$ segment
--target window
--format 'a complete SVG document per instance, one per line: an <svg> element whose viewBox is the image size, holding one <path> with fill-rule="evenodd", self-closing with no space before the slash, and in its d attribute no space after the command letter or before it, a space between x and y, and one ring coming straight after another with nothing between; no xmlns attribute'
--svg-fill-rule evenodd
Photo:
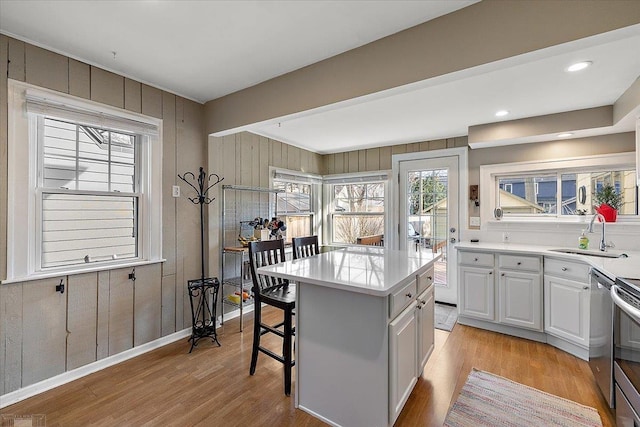
<svg viewBox="0 0 640 427"><path fill-rule="evenodd" d="M381 176L372 176L331 177L325 181L329 197L329 210L330 222L329 229L332 243L355 244L358 237L384 234L385 214L385 196L387 175Z"/></svg>
<svg viewBox="0 0 640 427"><path fill-rule="evenodd" d="M575 215L591 215L595 213L595 193L606 184L611 184L622 198L622 207L618 213L618 219L638 217L638 188L636 183L632 152L617 154L562 160L554 160L543 162L528 162L498 165L481 166L481 185L489 187L489 199L494 201L493 206L484 206L483 214L490 218L492 209L498 206L502 208L505 218L541 217L567 219Z"/></svg>
<svg viewBox="0 0 640 427"><path fill-rule="evenodd" d="M99 261L136 258L138 253L137 226L137 208L139 201L136 155L141 136L92 127L55 119L42 115L34 115L39 160L41 164L37 180L37 191L41 214L40 229L41 251L40 266L45 268Z"/></svg>
<svg viewBox="0 0 640 427"><path fill-rule="evenodd" d="M316 210L319 204L316 200L316 196L319 192L320 178L305 174L300 174L290 171L285 172L276 170L273 174L272 188L279 191L276 195L276 210L279 219L285 223L286 227L285 240L290 243L293 237L301 237L316 234L315 230Z"/></svg>
<svg viewBox="0 0 640 427"><path fill-rule="evenodd" d="M14 227L8 234L7 280L13 280L131 264L132 262L157 261L161 259L161 135L161 121L22 83L10 81L9 94L10 143L9 148L9 221Z"/></svg>

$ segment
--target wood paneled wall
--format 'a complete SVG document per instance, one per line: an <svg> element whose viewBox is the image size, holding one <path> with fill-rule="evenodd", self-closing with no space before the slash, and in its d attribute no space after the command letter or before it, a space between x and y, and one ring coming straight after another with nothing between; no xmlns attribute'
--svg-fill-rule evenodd
<svg viewBox="0 0 640 427"><path fill-rule="evenodd" d="M404 144L352 151L323 155L323 166L322 173L327 175L334 174L371 171L388 170L392 169L392 155L397 154L426 151L467 146L467 136L460 137Z"/></svg>
<svg viewBox="0 0 640 427"><path fill-rule="evenodd" d="M122 76L0 34L0 175L0 278L6 277L7 223L7 142L8 137L7 108L7 78L13 79L157 118L163 119L163 256L167 261L163 264L162 279L163 312L162 336L182 329L190 324L190 315L188 302L184 297L186 293L186 280L200 276L200 262L199 209L183 197L178 199L171 197L171 186L179 183L176 174L188 171L197 171L199 166L206 166L206 138L203 128L203 105Z"/></svg>

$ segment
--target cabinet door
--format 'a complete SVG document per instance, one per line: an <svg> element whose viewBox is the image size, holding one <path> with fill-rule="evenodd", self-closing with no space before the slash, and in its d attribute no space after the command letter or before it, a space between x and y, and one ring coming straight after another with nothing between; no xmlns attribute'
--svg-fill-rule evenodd
<svg viewBox="0 0 640 427"><path fill-rule="evenodd" d="M589 343L589 286L585 283L549 276L545 276L544 289L545 332L568 340L581 346L588 347Z"/></svg>
<svg viewBox="0 0 640 427"><path fill-rule="evenodd" d="M434 348L434 328L435 320L434 287L432 286L418 296L418 309L417 313L418 319L418 359L417 374L421 375L430 355Z"/></svg>
<svg viewBox="0 0 640 427"><path fill-rule="evenodd" d="M97 360L97 323L98 301L98 276L96 272L68 276L68 299L67 328L69 333L67 338L66 349L67 370L71 370Z"/></svg>
<svg viewBox="0 0 640 427"><path fill-rule="evenodd" d="M66 340L67 336L66 325L67 293L56 292L56 287L62 283L66 287L66 278L59 277L23 283L22 329L22 387L32 384L65 372L66 364Z"/></svg>
<svg viewBox="0 0 640 427"><path fill-rule="evenodd" d="M461 266L459 270L459 290L460 312L463 315L476 318L493 321L495 319L494 300L494 288L493 269Z"/></svg>
<svg viewBox="0 0 640 427"><path fill-rule="evenodd" d="M542 325L542 287L540 274L506 271L500 273L499 288L499 319L500 323L541 331L543 330Z"/></svg>
<svg viewBox="0 0 640 427"><path fill-rule="evenodd" d="M109 355L117 354L133 347L133 328L134 286L133 281L128 276L133 272L133 268L122 268L109 271Z"/></svg>
<svg viewBox="0 0 640 427"><path fill-rule="evenodd" d="M417 337L416 301L414 302L391 322L389 327L390 365L389 380L390 392L389 396L390 402L390 425L394 422L400 413L416 382Z"/></svg>
<svg viewBox="0 0 640 427"><path fill-rule="evenodd" d="M134 347L154 340L160 338L161 334L161 323L162 319L161 314L162 295L161 264L150 264L136 267L135 272L136 279L134 285Z"/></svg>

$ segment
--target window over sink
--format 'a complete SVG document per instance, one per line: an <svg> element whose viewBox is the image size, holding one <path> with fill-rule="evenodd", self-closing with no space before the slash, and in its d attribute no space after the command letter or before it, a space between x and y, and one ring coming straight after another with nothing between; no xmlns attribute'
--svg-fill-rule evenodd
<svg viewBox="0 0 640 427"><path fill-rule="evenodd" d="M490 201L481 208L484 219L493 219L494 208L502 208L503 219L510 220L576 220L575 216L593 215L597 206L595 199L596 192L610 184L622 198L622 206L618 211L618 220L638 220L638 189L634 161L634 152L599 156L593 156L570 159L561 159L539 162L527 162L480 166L482 200Z"/></svg>

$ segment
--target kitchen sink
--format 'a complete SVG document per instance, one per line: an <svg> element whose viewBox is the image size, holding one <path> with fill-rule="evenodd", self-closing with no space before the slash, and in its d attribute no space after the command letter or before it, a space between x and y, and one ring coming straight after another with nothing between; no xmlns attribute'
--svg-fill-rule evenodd
<svg viewBox="0 0 640 427"><path fill-rule="evenodd" d="M582 255L599 257L608 258L626 258L629 256L624 253L613 253L598 251L585 250L565 248L559 248L557 249L550 249L550 251L555 252L561 253Z"/></svg>

